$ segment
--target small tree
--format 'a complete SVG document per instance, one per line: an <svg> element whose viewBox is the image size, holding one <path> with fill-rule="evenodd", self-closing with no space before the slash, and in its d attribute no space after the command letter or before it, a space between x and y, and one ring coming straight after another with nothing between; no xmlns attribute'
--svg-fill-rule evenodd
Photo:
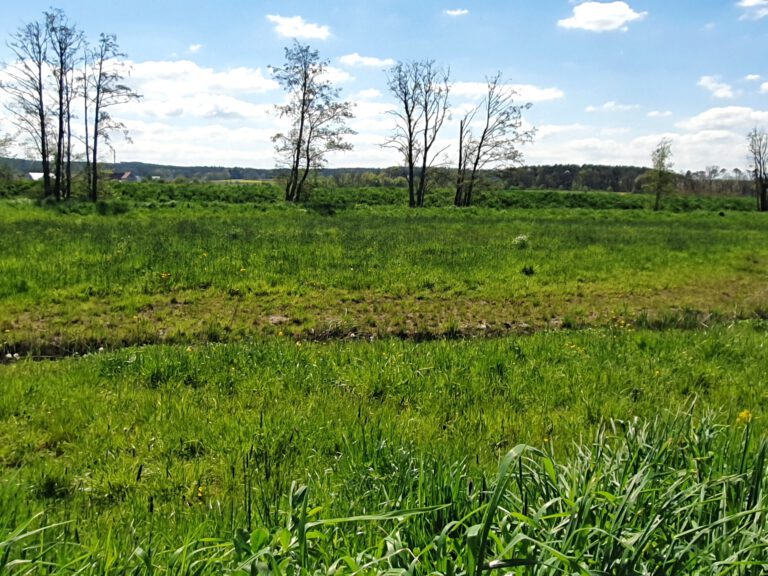
<svg viewBox="0 0 768 576"><path fill-rule="evenodd" d="M520 105L514 103L515 91L504 86L501 80L501 74L497 73L494 77L487 79L487 92L482 102L466 114L460 123L458 168L454 204L458 206L471 206L479 171L489 167L498 167L521 162L522 155L518 148L521 144L532 141L535 130L522 131L522 111L531 108L531 103ZM476 121L480 125L478 134L473 133L473 125Z"/></svg>
<svg viewBox="0 0 768 576"><path fill-rule="evenodd" d="M355 132L345 125L353 116L351 103L338 100L339 92L326 77L329 61L320 59L318 51L295 41L292 47L285 48L285 62L282 67L271 67L272 73L288 94L288 104L276 106L279 116L290 119L290 129L285 133L278 133L273 138L280 163L288 167L289 173L286 185L285 200L291 202L299 202L303 197L304 186L310 171L324 165L326 154L330 152L352 150L352 145L343 138Z"/></svg>
<svg viewBox="0 0 768 576"><path fill-rule="evenodd" d="M95 48L89 51L87 61L89 65L86 69L83 87L85 110L86 165L88 174L89 198L94 201L98 199L99 182L98 159L100 142L110 147L110 137L113 132L120 131L128 138L127 130L124 124L111 116L109 109L114 106L139 99L141 96L123 83L127 74L123 59L127 56L120 51L116 36L102 33ZM89 127L89 111L92 115L92 123Z"/></svg>
<svg viewBox="0 0 768 576"><path fill-rule="evenodd" d="M651 156L653 168L649 176L649 186L651 190L655 195L654 210L660 210L663 195L667 194L672 186L672 176L671 169L673 165L671 161L672 154L671 147L671 140L665 137L658 143Z"/></svg>
<svg viewBox="0 0 768 576"><path fill-rule="evenodd" d="M755 191L757 199L757 206L759 211L764 212L768 211L768 135L764 129L755 127L748 135L748 145L749 151L750 169L755 185Z"/></svg>
<svg viewBox="0 0 768 576"><path fill-rule="evenodd" d="M428 174L436 159L446 149L434 150L439 132L448 116L448 99L450 91L450 71L437 66L433 60L405 62L399 62L387 72L388 88L398 102L398 107L391 112L396 117L396 125L393 133L384 145L398 151L402 156L406 166L409 195L409 207L422 207L429 183Z"/></svg>

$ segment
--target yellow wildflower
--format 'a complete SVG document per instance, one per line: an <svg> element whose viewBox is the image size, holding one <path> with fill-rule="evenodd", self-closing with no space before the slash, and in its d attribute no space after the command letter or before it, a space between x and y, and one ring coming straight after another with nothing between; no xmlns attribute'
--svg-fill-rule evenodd
<svg viewBox="0 0 768 576"><path fill-rule="evenodd" d="M744 425L750 423L752 419L752 414L749 409L742 410L737 416L736 422L740 425Z"/></svg>

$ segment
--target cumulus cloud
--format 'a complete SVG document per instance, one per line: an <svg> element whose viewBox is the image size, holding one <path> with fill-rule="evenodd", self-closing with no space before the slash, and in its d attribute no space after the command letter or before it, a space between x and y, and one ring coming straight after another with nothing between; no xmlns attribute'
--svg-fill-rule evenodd
<svg viewBox="0 0 768 576"><path fill-rule="evenodd" d="M715 107L676 124L678 128L691 131L735 130L746 133L754 125L768 123L768 111L755 110L749 107L733 106Z"/></svg>
<svg viewBox="0 0 768 576"><path fill-rule="evenodd" d="M637 105L620 104L614 101L609 101L600 106L596 106L592 105L586 107L585 111L591 113L600 111L615 112L623 112L637 109L640 107Z"/></svg>
<svg viewBox="0 0 768 576"><path fill-rule="evenodd" d="M578 29L596 32L601 32L618 30L627 31L629 23L642 20L647 16L647 12L637 12L631 8L629 4L623 1L606 2L586 1L574 7L572 16L558 21L558 26L567 29Z"/></svg>
<svg viewBox="0 0 768 576"><path fill-rule="evenodd" d="M505 90L514 91L516 95L515 99L521 102L537 102L550 101L560 99L565 96L564 92L560 89L554 87L544 88L528 84L507 84L502 88ZM455 96L475 99L483 97L487 94L487 84L483 82L455 82L451 88L451 95Z"/></svg>
<svg viewBox="0 0 768 576"><path fill-rule="evenodd" d="M768 0L741 0L736 4L740 7L744 9L744 14L741 18L746 18L759 19L768 16Z"/></svg>
<svg viewBox="0 0 768 576"><path fill-rule="evenodd" d="M750 74L744 77L745 80L751 82L755 82L760 80L761 76L757 74Z"/></svg>
<svg viewBox="0 0 768 576"><path fill-rule="evenodd" d="M193 54L198 52L203 48L203 44L193 44L188 47L188 51Z"/></svg>
<svg viewBox="0 0 768 576"><path fill-rule="evenodd" d="M275 30L280 37L314 39L325 40L331 36L331 32L328 26L307 22L300 16L287 17L278 15L267 15L267 19L275 25Z"/></svg>
<svg viewBox="0 0 768 576"><path fill-rule="evenodd" d="M378 68L392 66L396 63L394 60L389 58L385 59L381 59L373 57L365 57L355 52L355 53L350 54L339 57L339 63L349 66L358 66Z"/></svg>
<svg viewBox="0 0 768 576"><path fill-rule="evenodd" d="M673 116L671 111L650 111L647 115L648 117L653 118L661 118Z"/></svg>
<svg viewBox="0 0 768 576"><path fill-rule="evenodd" d="M761 93L768 93L768 82L766 82L761 85Z"/></svg>
<svg viewBox="0 0 768 576"><path fill-rule="evenodd" d="M444 13L449 16L454 17L463 16L469 14L469 10L465 9L453 9L451 10L445 10Z"/></svg>
<svg viewBox="0 0 768 576"><path fill-rule="evenodd" d="M714 98L725 99L733 98L736 94L730 85L720 82L719 78L715 76L708 76L704 75L700 79L697 85L709 91Z"/></svg>
<svg viewBox="0 0 768 576"><path fill-rule="evenodd" d="M264 76L259 68L239 67L221 71L203 67L189 60L178 60L174 61L149 61L132 64L132 72L129 84L146 97L158 97L181 96L205 92L250 93L264 93L278 88L277 82Z"/></svg>
<svg viewBox="0 0 768 576"><path fill-rule="evenodd" d="M149 122L138 120L127 120L126 124L134 141L133 145L120 141L114 142L118 157L147 162L161 162L176 165L198 165L203 161L210 164L227 166L238 165L256 165L268 167L274 165L271 137L275 131L273 127L233 127L220 124L181 126L167 122Z"/></svg>

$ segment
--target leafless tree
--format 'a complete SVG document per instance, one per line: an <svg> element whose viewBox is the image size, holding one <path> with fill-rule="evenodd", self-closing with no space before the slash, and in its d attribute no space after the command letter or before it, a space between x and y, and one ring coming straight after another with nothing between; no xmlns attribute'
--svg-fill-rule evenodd
<svg viewBox="0 0 768 576"><path fill-rule="evenodd" d="M392 111L396 121L395 129L384 145L398 151L402 156L406 165L409 194L409 206L414 207L424 206L424 200L429 184L428 172L445 148L439 149L434 148L438 135L448 116L448 101L450 90L450 71L437 66L433 60L398 62L388 71L387 76L389 89L397 101L398 107Z"/></svg>
<svg viewBox="0 0 768 576"><path fill-rule="evenodd" d="M57 122L56 127L54 159L54 183L56 196L67 198L71 197L72 174L71 170L72 148L71 122L72 116L71 104L75 94L75 72L84 36L68 19L64 12L58 8L45 13L46 29L49 40L49 65L55 81L56 105L55 114Z"/></svg>
<svg viewBox="0 0 768 576"><path fill-rule="evenodd" d="M750 169L754 181L758 207L759 211L764 212L768 211L768 135L764 129L755 127L748 135L748 144L750 164Z"/></svg>
<svg viewBox="0 0 768 576"><path fill-rule="evenodd" d="M288 94L288 104L276 106L279 116L290 119L291 127L286 133L278 133L273 138L280 161L289 168L285 198L288 202L297 202L303 198L304 186L310 171L323 166L328 152L352 150L352 145L343 138L354 133L345 123L353 117L351 102L339 101L339 92L326 77L328 61L320 59L318 51L312 50L309 46L294 42L293 46L285 48L285 63L280 67L272 67L272 73Z"/></svg>
<svg viewBox="0 0 768 576"><path fill-rule="evenodd" d="M141 98L141 96L124 83L128 71L123 60L127 56L120 51L116 36L102 33L96 46L88 52L88 67L86 71L84 85L86 140L86 163L88 172L89 198L94 201L98 199L99 183L98 156L100 143L110 146L111 134L116 131L122 132L125 138L129 138L125 125L111 116L109 108ZM89 127L89 111L93 116Z"/></svg>
<svg viewBox="0 0 768 576"><path fill-rule="evenodd" d="M460 122L458 169L454 202L455 206L471 206L479 171L485 168L502 166L521 162L522 154L519 149L520 145L533 140L536 130L522 130L522 112L530 108L530 103L519 105L514 102L516 92L503 84L501 74L497 74L487 80L487 90L482 102L466 114ZM474 123L478 124L479 133L472 132Z"/></svg>
<svg viewBox="0 0 768 576"><path fill-rule="evenodd" d="M15 60L6 65L6 80L0 87L10 97L6 107L11 114L11 121L17 130L35 150L41 160L43 172L44 192L47 197L53 194L50 165L50 149L49 144L50 112L46 102L47 94L46 86L49 40L45 24L38 22L32 22L22 26L12 34L7 44Z"/></svg>

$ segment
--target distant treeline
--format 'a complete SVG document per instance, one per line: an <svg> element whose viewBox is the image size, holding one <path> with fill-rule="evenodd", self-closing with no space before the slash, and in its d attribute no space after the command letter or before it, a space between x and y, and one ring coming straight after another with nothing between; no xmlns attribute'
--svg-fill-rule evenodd
<svg viewBox="0 0 768 576"><path fill-rule="evenodd" d="M645 167L566 164L516 167L498 171L488 171L482 174L483 186L485 190L523 190L606 191L634 193L642 192L650 170ZM267 181L280 180L285 173L278 169L208 166L177 166L130 162L103 165L106 173L130 173L134 180L146 180L202 182L220 181L236 183L240 181ZM704 195L727 195L744 196L753 194L753 184L747 173L738 169L730 171L712 165L705 170L675 175L676 190L681 194ZM402 188L407 186L404 167L383 168L326 168L317 172L311 179L315 188ZM16 159L0 159L0 179L24 178L27 174L41 171L40 162ZM448 168L433 168L432 185L436 188L449 188L455 185L455 170ZM83 168L74 163L73 169Z"/></svg>

